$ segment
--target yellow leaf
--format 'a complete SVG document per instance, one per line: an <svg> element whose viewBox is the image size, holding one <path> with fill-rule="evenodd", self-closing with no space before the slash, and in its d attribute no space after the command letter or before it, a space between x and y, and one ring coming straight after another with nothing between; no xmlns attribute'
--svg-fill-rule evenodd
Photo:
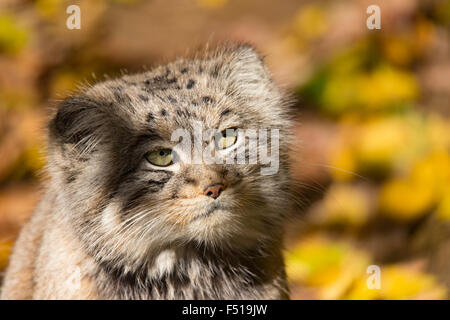
<svg viewBox="0 0 450 320"><path fill-rule="evenodd" d="M447 295L446 289L437 283L436 279L430 275L406 265L381 266L380 283L380 289L369 289L367 285L367 276L366 274L357 281L343 298L352 300L357 299L371 300L378 299L390 300L421 299L445 299Z"/></svg>
<svg viewBox="0 0 450 320"><path fill-rule="evenodd" d="M1 14L0 17L0 52L4 51L11 54L15 54L19 52L25 45L28 39L28 31L16 21L15 17L11 15Z"/></svg>
<svg viewBox="0 0 450 320"><path fill-rule="evenodd" d="M48 19L49 19L55 16L59 13L63 13L65 8L64 5L64 1L62 0L37 0L35 4L36 6L37 11L44 17Z"/></svg>
<svg viewBox="0 0 450 320"><path fill-rule="evenodd" d="M414 57L412 54L412 40L410 37L397 35L393 35L387 36L384 40L382 48L387 59L391 61L395 64L404 66L409 65L412 61Z"/></svg>
<svg viewBox="0 0 450 320"><path fill-rule="evenodd" d="M442 219L442 220L450 222L450 185L448 185L446 190L444 192L441 200L439 204L438 205L437 214L438 218Z"/></svg>
<svg viewBox="0 0 450 320"><path fill-rule="evenodd" d="M357 277L364 271L369 262L369 258L365 254L353 249L345 243L334 242L320 237L313 237L302 241L296 248L286 253L286 265L288 277L291 281L314 287L318 287L318 294L320 299L337 299L344 293L354 280Z"/></svg>
<svg viewBox="0 0 450 320"><path fill-rule="evenodd" d="M336 180L341 181L348 181L354 178L354 174L353 174L356 170L356 166L355 157L351 149L344 147L338 147L336 151L332 154L332 158L331 162L332 168L330 169L332 177Z"/></svg>
<svg viewBox="0 0 450 320"><path fill-rule="evenodd" d="M422 216L433 206L435 199L435 195L432 189L430 189L428 185L424 185L410 179L393 179L386 183L381 189L379 202L381 211L388 216L401 221L407 221L414 220Z"/></svg>
<svg viewBox="0 0 450 320"><path fill-rule="evenodd" d="M440 197L444 191L450 184L450 156L448 152L435 152L430 154L426 157L416 162L412 170L411 178L419 184L425 185L436 193L436 197Z"/></svg>
<svg viewBox="0 0 450 320"><path fill-rule="evenodd" d="M382 270L381 280L382 282L381 286L382 296L386 299L446 299L446 292L445 288L439 285L433 276L426 274L422 272L399 266L390 266Z"/></svg>
<svg viewBox="0 0 450 320"><path fill-rule="evenodd" d="M387 119L376 119L367 123L359 128L356 138L355 152L359 167L363 169L369 168L371 170L375 169L382 172L388 171L394 167L396 162L402 154L406 147L411 147L411 142L413 135L411 128L403 119L395 118L389 118Z"/></svg>
<svg viewBox="0 0 450 320"><path fill-rule="evenodd" d="M294 23L294 28L296 33L307 40L309 40L317 38L324 34L328 28L328 24L327 20L326 12L321 6L315 5L308 5L300 10L297 14Z"/></svg>
<svg viewBox="0 0 450 320"><path fill-rule="evenodd" d="M314 216L314 219L322 223L356 226L361 226L366 222L369 216L369 201L368 196L360 187L342 183L340 184L333 184L328 190L325 197Z"/></svg>

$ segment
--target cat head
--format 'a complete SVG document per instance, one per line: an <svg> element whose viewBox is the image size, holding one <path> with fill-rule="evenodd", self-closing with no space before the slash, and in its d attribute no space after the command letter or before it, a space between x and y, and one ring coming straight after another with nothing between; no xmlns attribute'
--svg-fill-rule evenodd
<svg viewBox="0 0 450 320"><path fill-rule="evenodd" d="M99 83L62 102L50 124L49 170L52 178L58 185L58 198L71 222L87 246L98 255L136 257L144 255L156 248L187 243L196 243L222 249L245 247L278 236L289 202L289 177L287 157L291 123L287 108L287 101L273 82L260 56L249 45L223 48L191 60L182 59L148 72ZM264 131L271 159L277 164L262 161L259 151L264 152ZM243 153L244 163L237 164L237 151ZM214 160L207 162L202 155L208 152ZM268 173L261 170L271 166L276 170ZM231 155L235 161L230 163L224 160ZM256 131L256 140L249 136ZM257 159L250 160L256 154Z"/></svg>

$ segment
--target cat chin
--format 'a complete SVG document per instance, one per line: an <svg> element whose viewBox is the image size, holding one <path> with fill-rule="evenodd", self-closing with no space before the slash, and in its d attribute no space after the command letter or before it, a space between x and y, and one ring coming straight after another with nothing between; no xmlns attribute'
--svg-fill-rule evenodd
<svg viewBox="0 0 450 320"><path fill-rule="evenodd" d="M232 214L229 210L225 208L214 207L199 214L192 219L189 224L189 229L195 232L196 231L203 232L204 230L208 231L217 228L225 228L224 223L231 223L232 218ZM219 230L214 230L215 234Z"/></svg>
<svg viewBox="0 0 450 320"><path fill-rule="evenodd" d="M213 203L213 204L204 210L203 210L196 216L190 222L194 222L198 220L202 220L206 221L211 220L213 221L222 219L227 216L231 214L230 210L231 209L226 206L217 203Z"/></svg>
<svg viewBox="0 0 450 320"><path fill-rule="evenodd" d="M245 246L246 244L251 245L259 239L265 236L256 229L252 230L251 226L259 225L251 221L243 221L239 219L232 212L225 209L217 209L212 212L207 212L207 214L201 214L191 221L187 227L187 231L188 237L196 241L209 245L220 247L227 246L234 247L238 246L239 247Z"/></svg>

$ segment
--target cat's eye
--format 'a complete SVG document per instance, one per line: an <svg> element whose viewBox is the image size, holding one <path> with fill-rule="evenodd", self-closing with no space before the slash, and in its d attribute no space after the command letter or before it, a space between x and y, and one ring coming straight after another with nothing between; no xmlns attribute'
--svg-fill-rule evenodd
<svg viewBox="0 0 450 320"><path fill-rule="evenodd" d="M221 132L216 134L215 139L215 144L217 149L225 149L230 147L236 143L237 139L237 129L235 128L229 128Z"/></svg>
<svg viewBox="0 0 450 320"><path fill-rule="evenodd" d="M153 151L152 151L146 154L146 159L152 164L156 166L166 167L167 166L171 165L173 162L172 150L168 149L161 149Z"/></svg>

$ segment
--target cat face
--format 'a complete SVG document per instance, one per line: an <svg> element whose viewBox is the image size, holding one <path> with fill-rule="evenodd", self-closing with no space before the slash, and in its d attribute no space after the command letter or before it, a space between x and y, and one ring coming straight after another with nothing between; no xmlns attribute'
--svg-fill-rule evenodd
<svg viewBox="0 0 450 320"><path fill-rule="evenodd" d="M290 124L285 101L272 81L261 59L251 47L243 46L221 50L200 59L186 61L180 60L152 71L98 84L63 102L50 125L50 169L52 177L60 186L61 200L69 210L70 219L87 245L98 254L142 255L152 248L163 248L168 245L195 242L217 247L243 247L273 237L279 232L288 203L288 182L287 154ZM268 148L273 145L272 132L278 132L276 170L273 174L262 174L261 169L268 166L260 160L250 161L250 153L259 151L260 144L250 145L246 129L264 129L269 133ZM244 163L237 164L237 151L243 153ZM205 161L205 154L209 155L215 161ZM226 163L226 157L235 159Z"/></svg>

